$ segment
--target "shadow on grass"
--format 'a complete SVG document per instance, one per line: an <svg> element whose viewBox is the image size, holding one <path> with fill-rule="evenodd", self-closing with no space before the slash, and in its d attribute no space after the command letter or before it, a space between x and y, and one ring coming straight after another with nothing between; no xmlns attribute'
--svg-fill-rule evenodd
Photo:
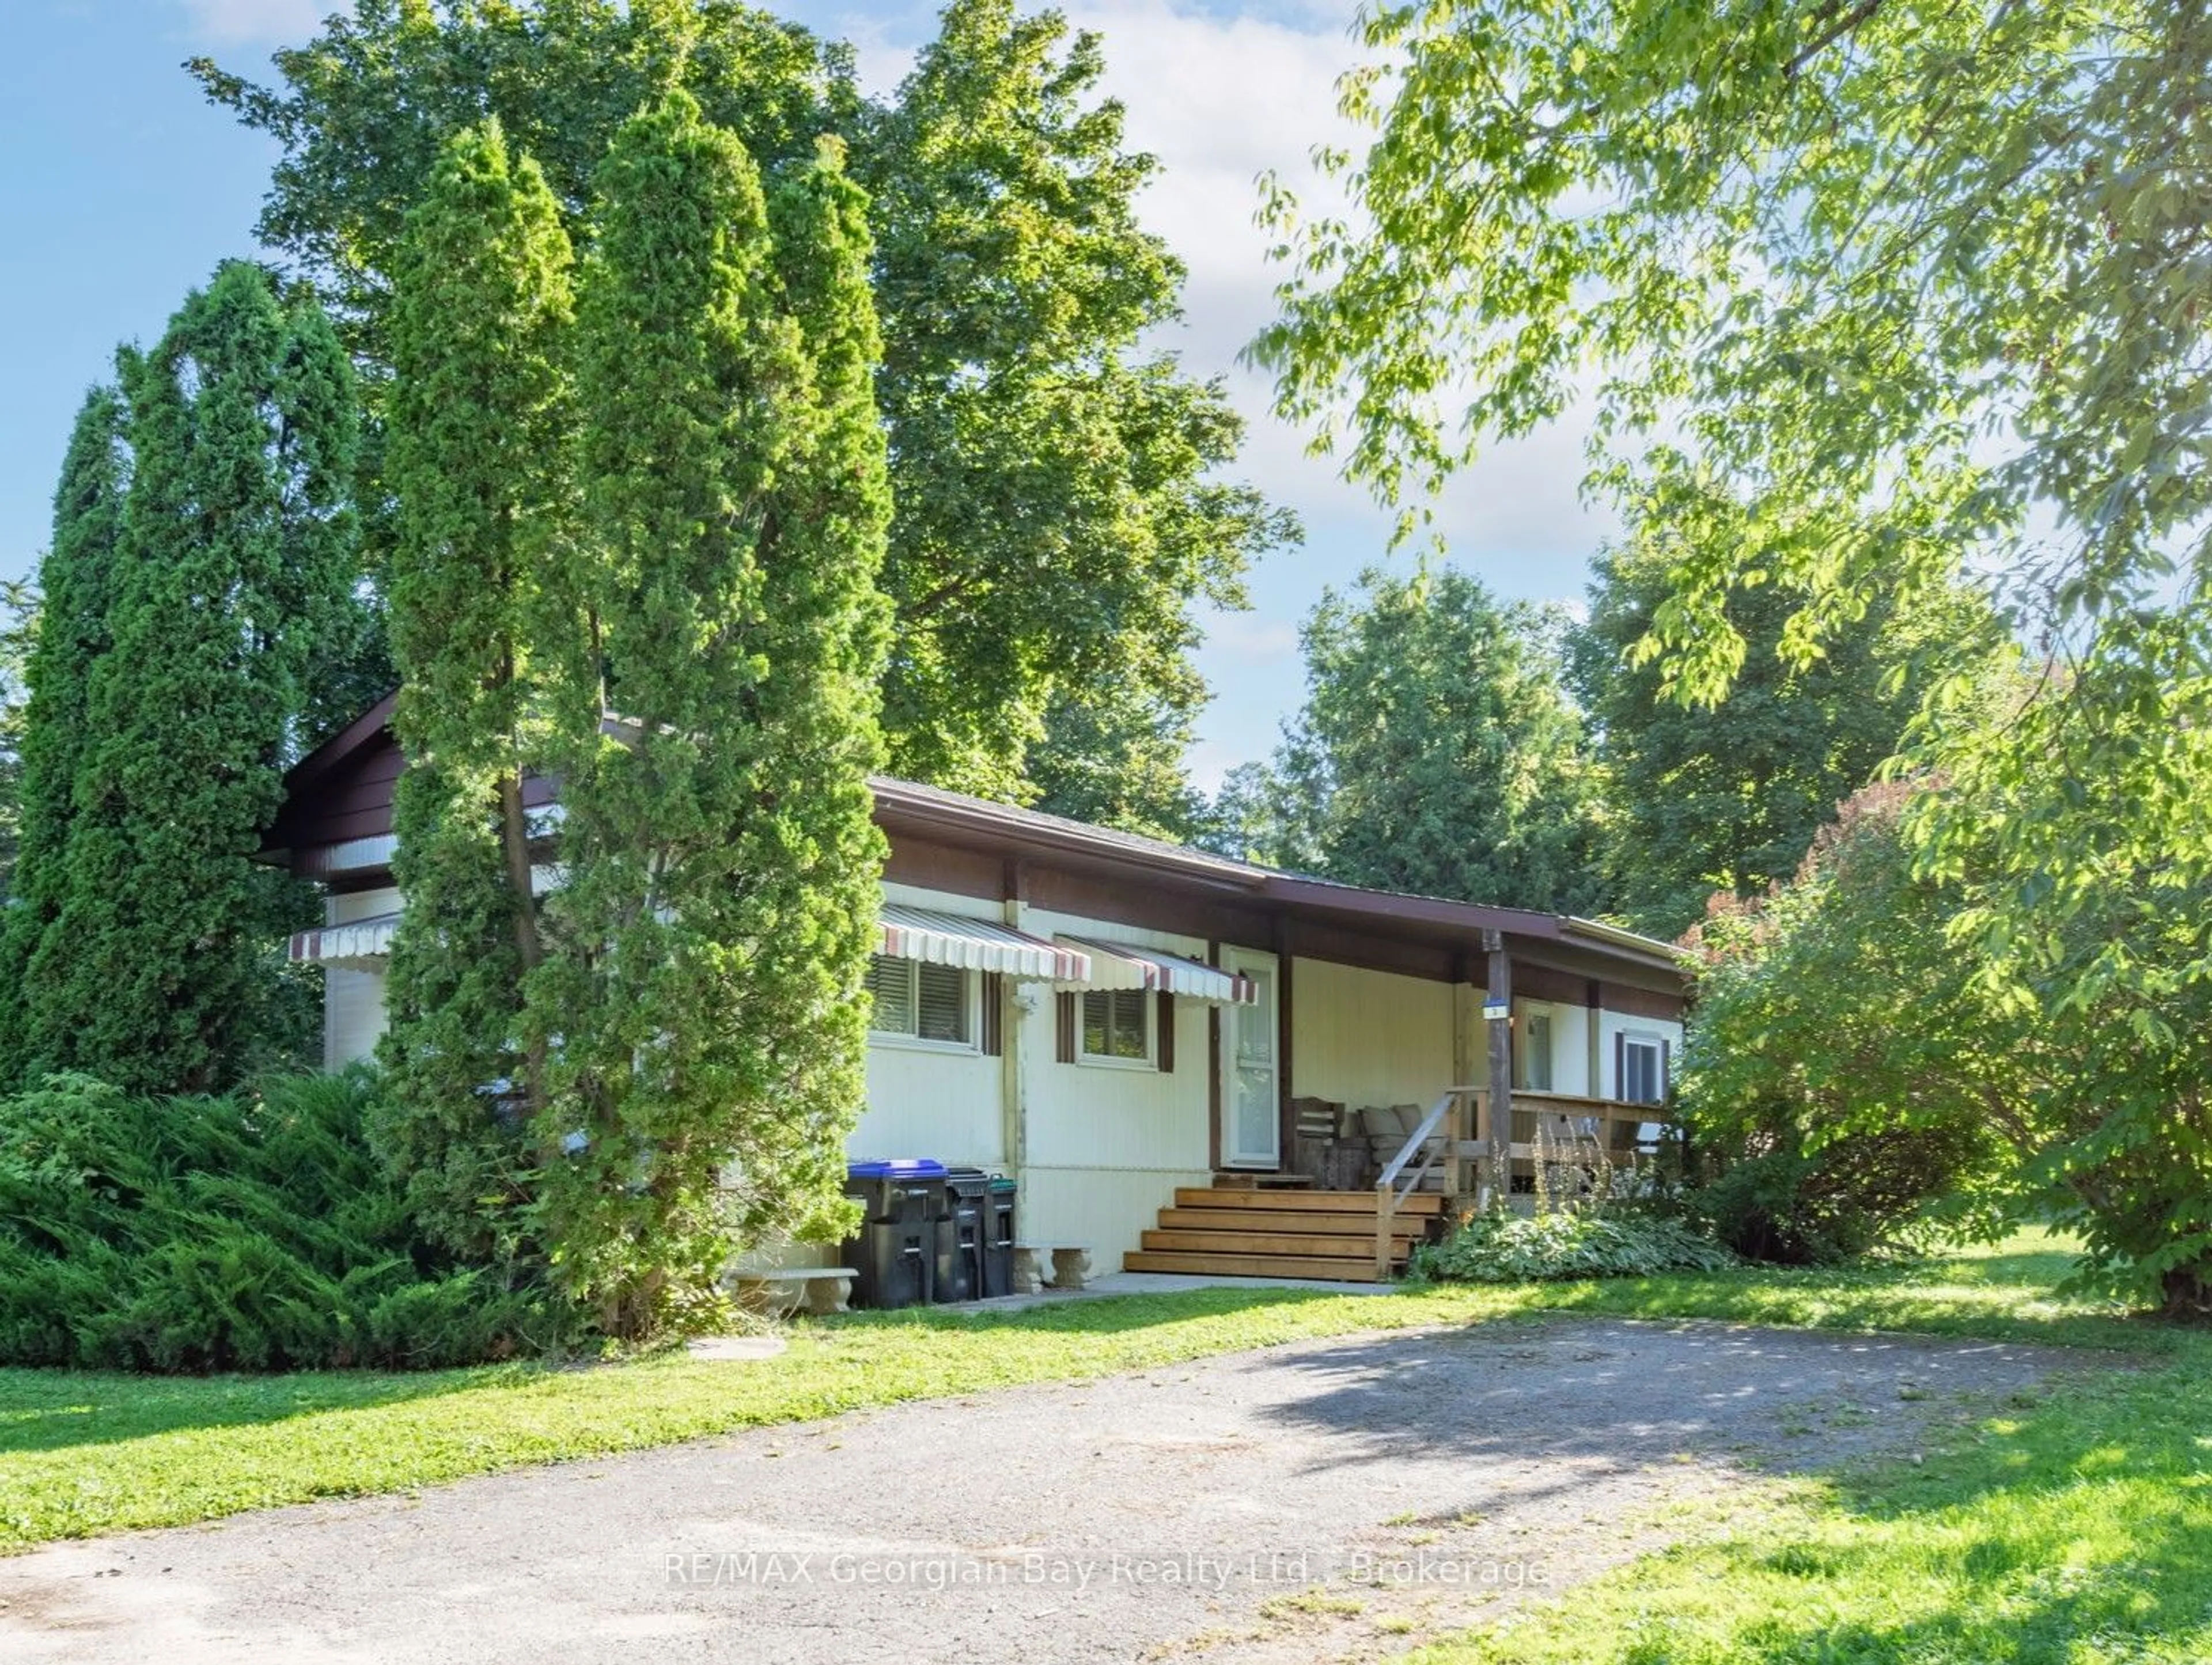
<svg viewBox="0 0 2212 1665"><path fill-rule="evenodd" d="M2029 1388L1957 1406L1952 1423L1925 1429L1925 1450L1901 1461L1893 1445L1842 1462L1799 1511L1729 1510L1707 1540L1640 1561L1578 1589L1556 1609L1525 1614L1514 1628L1444 1643L1418 1656L1431 1665L1477 1659L1492 1665L1736 1665L1736 1662L1868 1665L2080 1665L2080 1662L2186 1662L2212 1656L2212 1336L2182 1334L2157 1369L2112 1369L2091 1356Z"/></svg>
<svg viewBox="0 0 2212 1665"><path fill-rule="evenodd" d="M323 1371L285 1375L189 1376L15 1368L0 1369L0 1455L114 1443L184 1430L269 1425L312 1414L409 1402L537 1374L540 1366L494 1365L469 1370L418 1373Z"/></svg>
<svg viewBox="0 0 2212 1665"><path fill-rule="evenodd" d="M826 1328L844 1329L905 1328L970 1334L994 1330L1060 1334L1123 1334L1165 1324L1228 1317L1263 1310L1348 1300L1372 1303L1388 1297L1273 1285L1244 1288L1225 1285L1164 1292L1116 1294L1053 1300L1020 1308L969 1303L908 1308L892 1311L854 1311L824 1322Z"/></svg>

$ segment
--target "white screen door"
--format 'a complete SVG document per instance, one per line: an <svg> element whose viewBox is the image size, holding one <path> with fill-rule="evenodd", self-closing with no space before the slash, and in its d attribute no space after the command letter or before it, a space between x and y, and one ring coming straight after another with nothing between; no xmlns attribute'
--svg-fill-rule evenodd
<svg viewBox="0 0 2212 1665"><path fill-rule="evenodd" d="M1224 968L1243 975L1257 985L1258 997L1255 1004L1224 1006L1222 1061L1224 1120L1221 1144L1223 1164L1226 1167L1276 1168L1280 1159L1276 961L1273 955L1232 950L1224 953Z"/></svg>

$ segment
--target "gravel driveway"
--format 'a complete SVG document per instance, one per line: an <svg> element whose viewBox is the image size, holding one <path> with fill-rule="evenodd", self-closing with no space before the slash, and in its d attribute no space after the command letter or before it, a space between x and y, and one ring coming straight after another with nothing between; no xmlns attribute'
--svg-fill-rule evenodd
<svg viewBox="0 0 2212 1665"><path fill-rule="evenodd" d="M1810 1468L1916 1443L1987 1399L2074 1364L2026 1348L1678 1324L1551 1320L1310 1342L1073 1386L1017 1389L449 1485L414 1496L313 1505L46 1549L0 1564L0 1661L240 1662L740 1661L840 1665L846 1662L1198 1660L1218 1665L1388 1654L1665 1541L1655 1504L1743 1483L1746 1470Z"/></svg>

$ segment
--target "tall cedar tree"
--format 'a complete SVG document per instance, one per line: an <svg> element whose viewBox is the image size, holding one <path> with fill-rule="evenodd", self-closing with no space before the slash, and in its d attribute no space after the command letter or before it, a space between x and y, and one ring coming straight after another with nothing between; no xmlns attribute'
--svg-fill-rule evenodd
<svg viewBox="0 0 2212 1665"><path fill-rule="evenodd" d="M1215 836L1237 854L1380 888L1538 909L1591 913L1605 900L1593 870L1599 806L1579 719L1556 678L1558 620L1531 607L1500 605L1474 577L1447 568L1401 579L1370 568L1352 596L1327 592L1304 629L1309 698L1270 767L1237 772L1220 804L1228 827Z"/></svg>
<svg viewBox="0 0 2212 1665"><path fill-rule="evenodd" d="M1624 549L1597 562L1587 622L1570 634L1569 678L1595 729L1608 811L1603 860L1620 909L1638 929L1670 939L1698 921L1716 891L1744 899L1794 876L1819 830L1899 748L1930 683L1965 662L1990 666L2000 629L1988 608L1966 592L1945 588L1912 596L1877 595L1859 623L1808 663L1792 662L1783 652L1784 629L1803 598L1772 584L1732 593L1727 617L1746 642L1745 661L1729 699L1718 705L1686 705L1665 696L1662 665L1636 653L1670 591L1665 562Z"/></svg>
<svg viewBox="0 0 2212 1665"><path fill-rule="evenodd" d="M39 567L44 597L39 633L26 663L15 866L9 884L9 908L0 932L0 1085L22 1082L33 1049L27 972L33 958L67 897L67 851L74 794L89 738L88 707L93 666L109 647L110 614L129 470L125 431L127 408L118 388L100 386L88 392L72 431L56 493L52 545Z"/></svg>
<svg viewBox="0 0 2212 1665"><path fill-rule="evenodd" d="M409 224L390 313L394 379L389 399L387 477L398 504L388 580L391 644L403 682L393 727L410 763L397 786L395 875L408 903L392 951L387 997L392 1023L380 1053L393 1076L393 1109L380 1141L406 1180L416 1212L442 1239L472 1254L514 1248L530 1161L520 1115L495 1084L536 1088L519 1042L522 975L539 957L524 778L580 694L575 665L538 646L580 641L563 581L569 511L569 388L563 364L571 315L569 246L555 201L533 162L511 158L497 121L487 121L451 139Z"/></svg>
<svg viewBox="0 0 2212 1665"><path fill-rule="evenodd" d="M27 702L27 666L35 647L40 611L40 592L35 580L0 580L0 897L9 892L20 842L23 742Z"/></svg>
<svg viewBox="0 0 2212 1665"><path fill-rule="evenodd" d="M611 1334L638 1337L712 1313L720 1273L738 1242L772 1226L804 1228L839 1196L843 1139L863 1096L863 1000L883 851L866 781L881 757L875 686L884 647L884 611L875 585L889 514L884 441L870 384L879 347L867 283L865 200L833 151L763 194L758 173L740 142L678 90L621 130L601 171L595 243L580 285L579 333L587 552L577 565L599 624L611 720L563 761L562 889L547 908L552 954L529 988L552 1073L539 1143L566 1152L545 1173L542 1213L560 1279Z"/></svg>
<svg viewBox="0 0 2212 1665"><path fill-rule="evenodd" d="M280 84L258 87L202 60L191 66L211 97L284 147L260 233L301 259L355 327L354 343L370 361L389 361L391 289L407 205L419 198L444 135L489 112L544 169L573 234L589 216L593 172L617 128L673 77L770 173L804 163L816 133L842 132L872 202L873 289L886 345L876 395L889 430L896 513L881 582L896 617L884 678L890 766L921 780L1173 831L1188 811L1180 757L1206 690L1190 663L1198 607L1241 605L1241 574L1251 556L1297 534L1294 523L1250 489L1215 477L1239 451L1242 427L1222 390L1140 349L1145 332L1176 317L1182 269L1137 219L1133 199L1157 172L1152 158L1124 150L1120 106L1097 95L1103 51L1054 12L1018 20L1012 0L954 0L909 80L885 106L864 101L851 83L849 53L730 0L575 0L493 7L416 0L360 0L306 47L276 55Z"/></svg>
<svg viewBox="0 0 2212 1665"><path fill-rule="evenodd" d="M357 640L356 553L349 502L358 405L349 362L318 304L280 299L260 268L234 261L186 301L153 351L125 360L131 477L108 589L107 643L89 670L58 909L26 969L27 1071L78 1069L131 1091L212 1091L237 1080L280 1030L298 1040L304 995L278 957L284 936L313 917L307 888L252 859L281 799L283 771L313 737L306 716L333 649Z"/></svg>

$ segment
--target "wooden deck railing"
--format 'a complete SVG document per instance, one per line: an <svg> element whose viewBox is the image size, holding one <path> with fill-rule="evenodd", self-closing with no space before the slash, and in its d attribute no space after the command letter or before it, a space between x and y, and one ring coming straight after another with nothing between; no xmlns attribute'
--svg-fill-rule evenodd
<svg viewBox="0 0 2212 1665"><path fill-rule="evenodd" d="M1664 1107L1538 1091L1516 1090L1509 1097L1511 1132L1506 1153L1509 1164L1539 1160L1618 1164L1647 1153L1641 1129L1670 1125ZM1489 1200L1482 1188L1467 1185L1467 1165L1492 1158L1489 1093L1480 1087L1456 1086L1445 1090L1376 1181L1377 1279L1389 1277L1395 1213L1435 1164L1441 1139L1446 1194L1457 1198L1475 1188L1479 1206ZM1564 1117L1568 1125L1555 1133L1542 1123ZM1622 1128L1633 1130L1625 1140L1613 1135ZM1595 1128L1577 1126L1595 1121Z"/></svg>
<svg viewBox="0 0 2212 1665"><path fill-rule="evenodd" d="M1389 1163L1385 1165L1376 1181L1376 1263L1377 1281L1387 1280L1390 1275L1393 1244L1392 1222L1399 1204L1419 1186L1432 1164L1435 1152L1430 1142L1468 1089L1449 1088L1441 1096ZM1418 1152L1419 1160L1401 1189L1397 1181ZM1455 1149L1456 1141L1447 1134L1447 1150Z"/></svg>

